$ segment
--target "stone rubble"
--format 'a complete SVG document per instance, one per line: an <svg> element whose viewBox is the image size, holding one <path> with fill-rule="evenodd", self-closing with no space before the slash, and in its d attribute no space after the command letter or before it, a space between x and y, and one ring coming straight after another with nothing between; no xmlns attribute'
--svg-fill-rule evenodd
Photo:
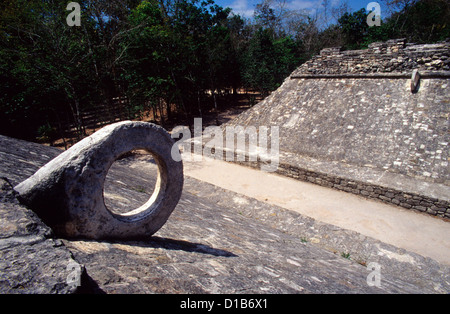
<svg viewBox="0 0 450 314"><path fill-rule="evenodd" d="M421 72L434 71L450 71L450 42L445 42L434 44L427 44L419 45L410 43L406 43L405 39L395 39L384 42L378 42L369 44L368 49L360 50L356 50L342 51L340 47L326 48L321 51L319 55L315 56L306 62L291 74L291 78L300 77L303 75L334 74L332 75L365 74L376 73L380 74L399 73L405 73L410 75L413 69L417 69Z"/></svg>

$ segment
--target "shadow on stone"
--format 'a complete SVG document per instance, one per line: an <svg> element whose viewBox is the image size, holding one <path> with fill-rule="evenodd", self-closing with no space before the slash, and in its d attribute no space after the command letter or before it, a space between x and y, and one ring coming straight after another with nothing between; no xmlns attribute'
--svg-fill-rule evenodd
<svg viewBox="0 0 450 314"><path fill-rule="evenodd" d="M188 242L188 241L165 238L156 236L152 236L149 242L145 242L145 246L148 246L156 248L161 248L171 250L177 250L189 252L193 252L211 255L215 256L230 257L239 257L231 252L224 250L220 249L216 249L204 244ZM139 245L139 241L134 243L126 243L132 245Z"/></svg>
<svg viewBox="0 0 450 314"><path fill-rule="evenodd" d="M106 294L106 292L100 288L100 287L96 281L90 277L86 270L85 269L81 275L81 286L80 286L76 289L75 294Z"/></svg>
<svg viewBox="0 0 450 314"><path fill-rule="evenodd" d="M135 241L125 241L115 242L118 243L125 244L130 246L143 247L159 248L169 250L192 252L211 255L215 256L232 257L238 257L238 255L228 251L220 249L216 249L205 244L189 242L189 241L170 239L156 236L152 236L148 241L135 239Z"/></svg>

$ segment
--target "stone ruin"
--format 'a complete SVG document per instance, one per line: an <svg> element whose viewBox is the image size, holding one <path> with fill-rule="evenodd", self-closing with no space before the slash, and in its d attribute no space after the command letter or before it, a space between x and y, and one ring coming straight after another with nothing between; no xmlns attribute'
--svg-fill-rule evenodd
<svg viewBox="0 0 450 314"><path fill-rule="evenodd" d="M254 126L281 126L280 143L281 163L277 171L285 175L421 211L444 217L450 217L450 178L448 169L449 115L450 43L446 42L432 45L420 45L406 44L404 40L392 40L385 43L372 43L367 50L343 51L339 48L327 48L294 71L281 87L260 103L232 121L227 125ZM104 128L79 143L50 162L25 181L15 187L22 202L37 212L41 218L59 234L70 237L109 238L126 238L153 234L162 227L180 199L183 182L182 162L173 160L171 153L173 141L163 129L152 124L128 121L114 124ZM141 207L127 214L114 214L109 211L103 201L103 186L109 166L122 155L136 148L146 149L154 155L159 171L156 189L148 201ZM249 163L254 166L258 161Z"/></svg>
<svg viewBox="0 0 450 314"><path fill-rule="evenodd" d="M189 294L203 293L248 294L316 293L446 293L450 291L449 266L434 260L361 234L319 221L289 210L185 176L182 196L170 218L156 235L131 239L109 239L95 240L83 238L72 239L58 235L31 210L17 201L18 193L12 189L62 153L59 149L6 137L0 135L0 293L162 293ZM115 191L124 192L122 181L138 186L148 184L147 160L125 158L110 170L115 183ZM371 263L382 265L381 286L368 285L367 277L372 273ZM141 199L141 191L132 188L127 195L131 199ZM180 304L171 300L169 307L179 308Z"/></svg>
<svg viewBox="0 0 450 314"><path fill-rule="evenodd" d="M41 219L59 235L72 238L79 237L95 239L112 238L116 239L123 238L127 239L152 235L162 227L176 206L181 196L183 184L183 169L182 162L173 160L171 155L173 140L163 128L150 123L125 121L107 126L81 141L52 160L40 169L32 176L15 187L15 191L19 193L19 200L37 213ZM154 192L145 204L127 213L119 214L112 212L106 207L103 196L104 184L107 173L114 161L134 149L143 149L152 154L158 166L158 176Z"/></svg>
<svg viewBox="0 0 450 314"><path fill-rule="evenodd" d="M222 293L355 293L449 293L448 267L428 258L390 246L373 239L299 215L190 178L184 181L186 193L181 196L183 166L169 158L173 142L159 127L139 122L123 122L106 127L64 153L52 148L0 136L0 223L0 290L4 293ZM373 44L364 51L341 51L335 48L327 49L299 68L270 96L232 121L228 125L280 126L280 163L277 171L284 175L443 217L450 217L449 162L449 43L430 45L409 45L400 40ZM147 203L127 215L110 213L100 199L103 181L109 166L124 153L135 148L142 148L152 152L159 169L156 191ZM380 287L368 286L366 263L374 261L383 265L383 283ZM173 221L155 237L147 238L164 224L180 199ZM103 239L110 236L122 241L87 241L86 238ZM321 239L322 247L307 242L308 238ZM133 169L135 179L141 177L144 169ZM258 167L264 160L242 163ZM138 237L132 241L125 241L129 236ZM353 260L339 256L340 251Z"/></svg>
<svg viewBox="0 0 450 314"><path fill-rule="evenodd" d="M227 124L231 126L280 126L280 164L276 172L298 179L380 200L403 207L443 217L450 217L449 127L450 103L450 42L421 45L411 44L400 39L370 44L367 50L343 51L339 48L327 48L295 70L278 89L265 99ZM259 168L263 160L242 163Z"/></svg>

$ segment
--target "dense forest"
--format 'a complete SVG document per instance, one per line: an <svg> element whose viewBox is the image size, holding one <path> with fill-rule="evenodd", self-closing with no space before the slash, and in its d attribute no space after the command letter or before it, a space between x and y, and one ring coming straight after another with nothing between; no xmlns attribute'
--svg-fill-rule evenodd
<svg viewBox="0 0 450 314"><path fill-rule="evenodd" d="M117 119L136 119L149 112L162 125L181 119L186 123L208 112L216 112L233 101L239 91L251 91L265 96L279 86L294 69L325 47L341 46L345 49L362 49L372 42L405 37L409 42L430 43L445 40L450 37L450 6L448 0L384 0L391 13L383 18L380 26L369 27L366 21L368 13L365 8L352 12L344 1L334 8L328 0L323 1L321 9L314 12L289 10L276 4L281 1L263 0L256 7L253 18L246 18L233 14L231 9L218 6L211 0L79 0L82 21L79 26L69 26L67 20L71 11L66 9L69 1L51 0L2 0L0 7L0 133L29 140L63 138L70 128L80 138L85 135L88 121L113 121Z"/></svg>

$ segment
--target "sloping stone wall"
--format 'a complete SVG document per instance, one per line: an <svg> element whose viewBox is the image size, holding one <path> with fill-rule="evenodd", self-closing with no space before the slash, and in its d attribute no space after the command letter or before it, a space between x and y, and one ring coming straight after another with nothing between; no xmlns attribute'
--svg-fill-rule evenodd
<svg viewBox="0 0 450 314"><path fill-rule="evenodd" d="M402 41L372 44L368 50L342 52L338 49L325 49L317 56L294 71L281 87L264 100L232 121L227 125L256 126L280 126L280 166L277 172L296 178L375 198L398 205L450 218L450 178L449 163L450 157L448 146L450 139L449 127L450 101L449 43L430 45L407 45ZM411 72L417 68L422 75L417 91L411 92Z"/></svg>
<svg viewBox="0 0 450 314"><path fill-rule="evenodd" d="M262 103L241 115L232 122L236 125L280 126L280 150L299 154L317 159L333 160L361 167L367 167L387 170L419 178L429 182L450 184L450 177L448 173L448 146L449 138L448 133L449 95L445 94L446 87L450 87L450 79L436 79L422 80L421 89L417 94L412 94L408 91L409 79L387 79L383 80L359 79L299 79L287 80L283 86Z"/></svg>

